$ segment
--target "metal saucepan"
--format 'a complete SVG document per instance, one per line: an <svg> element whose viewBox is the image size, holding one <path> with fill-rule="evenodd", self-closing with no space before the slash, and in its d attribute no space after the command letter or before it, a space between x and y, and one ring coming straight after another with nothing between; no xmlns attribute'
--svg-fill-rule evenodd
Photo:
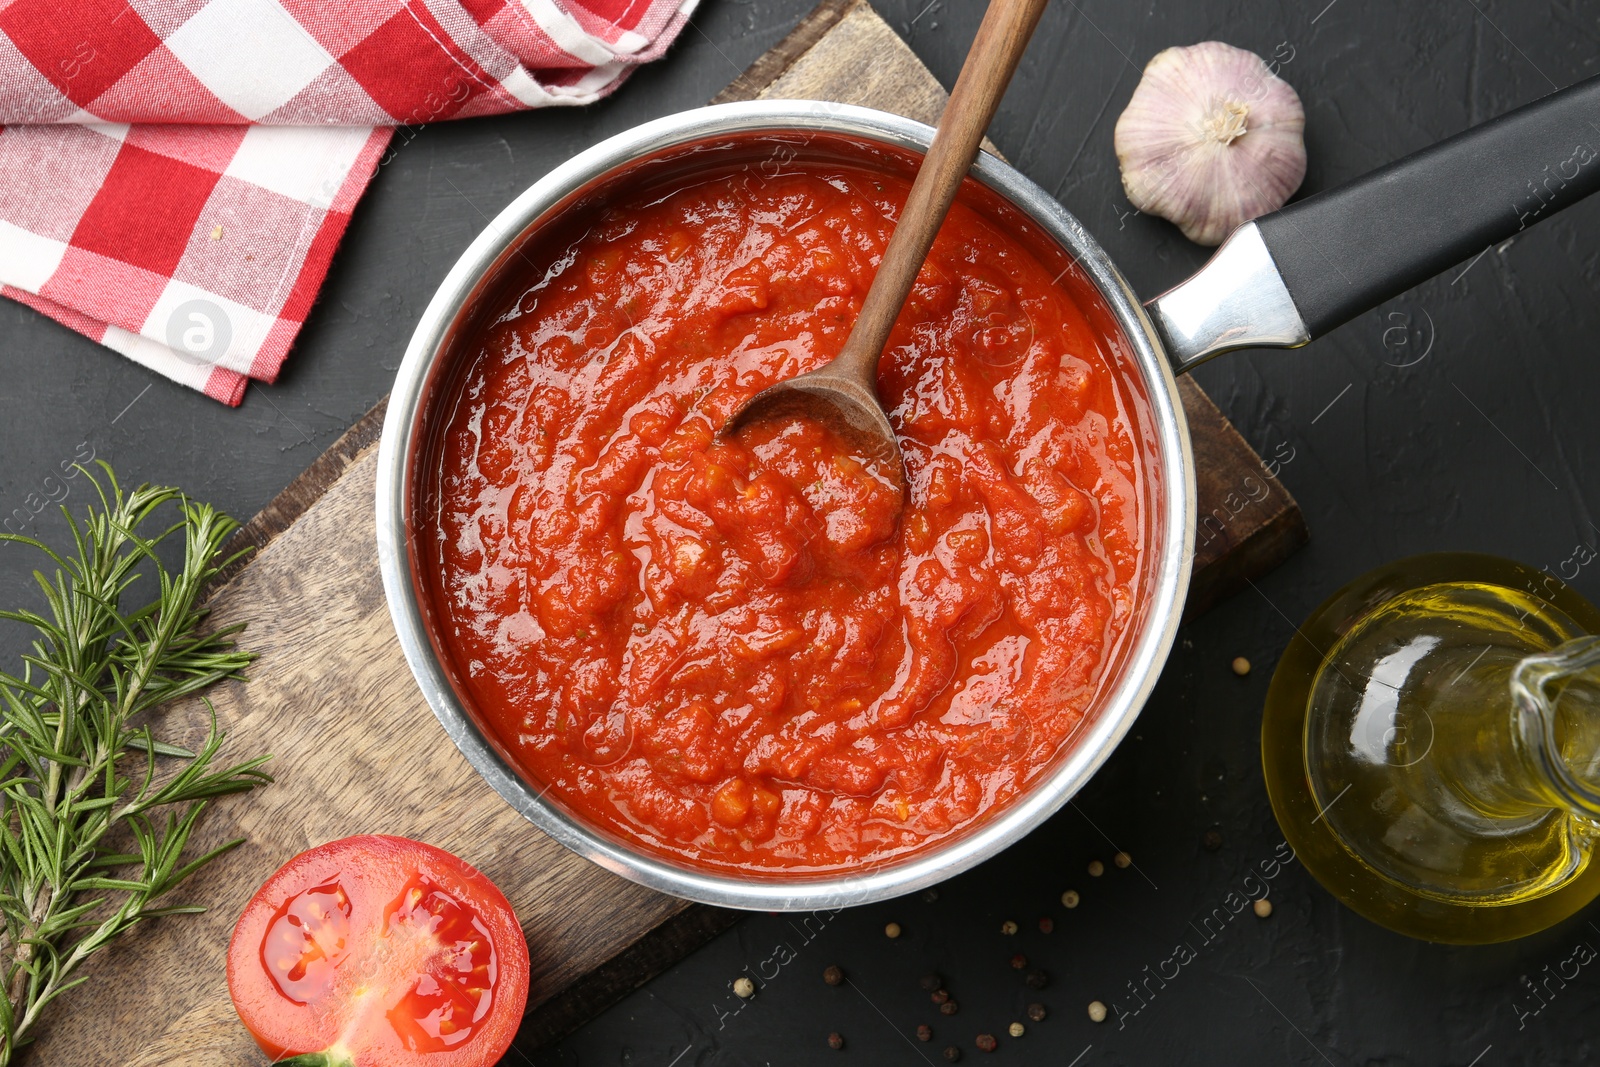
<svg viewBox="0 0 1600 1067"><path fill-rule="evenodd" d="M1138 603L1106 668L1097 699L1051 765L1020 795L951 838L906 856L837 875L730 874L696 869L585 822L524 776L477 717L435 630L411 520L441 413L485 315L495 315L528 250L565 221L640 184L670 175L813 156L899 170L912 169L934 133L927 125L873 110L812 102L751 102L704 108L644 124L587 150L550 172L507 207L461 256L424 312L397 375L382 435L376 488L380 567L398 637L423 693L452 740L495 791L541 830L610 871L675 896L739 909L804 910L860 904L912 892L970 868L1024 836L1076 794L1126 734L1151 691L1175 637L1193 560L1196 510L1192 453L1174 378L1217 353L1250 346L1296 347L1600 187L1600 79L1591 79L1348 184L1239 228L1199 273L1145 306L1080 222L1012 166L983 154L962 198L1028 244L1047 263L1060 262L1119 364L1145 440L1144 561L1136 583Z"/></svg>

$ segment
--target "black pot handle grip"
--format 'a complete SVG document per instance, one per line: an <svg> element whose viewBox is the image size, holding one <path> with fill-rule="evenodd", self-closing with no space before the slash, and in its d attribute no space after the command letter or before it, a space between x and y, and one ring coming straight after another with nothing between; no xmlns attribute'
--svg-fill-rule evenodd
<svg viewBox="0 0 1600 1067"><path fill-rule="evenodd" d="M1316 337L1600 189L1600 76L1592 77L1328 191L1320 193L1256 220L1259 232L1310 335Z"/></svg>

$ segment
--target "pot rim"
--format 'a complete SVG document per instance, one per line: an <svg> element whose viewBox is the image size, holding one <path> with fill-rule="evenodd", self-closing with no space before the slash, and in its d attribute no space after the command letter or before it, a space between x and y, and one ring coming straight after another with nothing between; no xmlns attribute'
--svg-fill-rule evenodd
<svg viewBox="0 0 1600 1067"><path fill-rule="evenodd" d="M529 227L567 197L642 157L706 138L796 131L828 133L925 153L934 128L902 117L857 106L810 101L752 101L709 106L647 122L608 139L562 163L513 200L468 247L448 273L417 323L390 394L379 450L376 489L378 557L387 601L400 643L422 693L452 741L495 792L544 833L600 866L648 888L703 903L749 910L808 911L871 903L931 886L984 861L1023 837L1069 801L1122 741L1150 694L1175 638L1193 561L1196 493L1190 442L1174 377L1158 335L1131 287L1083 226L1046 192L996 156L981 152L970 174L1033 222L1070 254L1099 292L1123 333L1144 388L1156 446L1150 499L1158 509L1145 534L1159 536L1161 555L1149 579L1141 629L1122 655L1121 679L1096 699L1089 728L1065 742L1073 747L1048 775L967 832L904 856L820 876L696 870L590 827L542 797L480 732L439 661L422 613L408 528L413 464L430 376L457 320L481 295L495 267Z"/></svg>

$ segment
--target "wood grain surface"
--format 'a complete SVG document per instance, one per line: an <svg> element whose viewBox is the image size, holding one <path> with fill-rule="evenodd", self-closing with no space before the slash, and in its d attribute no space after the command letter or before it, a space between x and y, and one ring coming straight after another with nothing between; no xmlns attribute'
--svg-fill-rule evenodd
<svg viewBox="0 0 1600 1067"><path fill-rule="evenodd" d="M230 927L256 886L287 858L312 845L356 833L390 833L423 839L458 854L485 872L504 890L525 927L531 952L535 1006L624 950L686 905L625 882L571 853L532 828L485 785L444 736L405 666L382 593L373 538L376 447L370 444L324 494L211 600L217 623L249 622L248 645L263 652L248 683L223 686L214 695L219 718L229 732L228 754L272 752L275 784L216 805L203 824L197 847L242 835L247 844L198 875L184 895L214 906L206 916L152 925L95 963L98 972L66 1011L57 1012L33 1056L36 1063L83 1065L86 1050L95 1049L94 1063L206 1064L255 1062L254 1043L232 1017L222 974ZM181 742L201 725L202 708L175 711L165 733Z"/></svg>
<svg viewBox="0 0 1600 1067"><path fill-rule="evenodd" d="M1298 504L1275 476L1285 456L1265 460L1257 454L1192 378L1178 378L1179 392L1189 426L1195 460L1197 488L1197 523L1196 552L1185 618L1193 618L1280 564L1308 540L1308 530Z"/></svg>
<svg viewBox="0 0 1600 1067"><path fill-rule="evenodd" d="M373 495L381 403L241 531L238 542L258 549L210 598L217 623L248 622L244 644L262 653L248 683L224 685L212 695L227 737L224 758L273 753L274 785L216 803L196 834L196 848L243 836L245 845L198 874L180 896L213 907L207 915L156 921L89 963L87 984L58 1003L27 1055L30 1064L212 1067L264 1062L231 1010L224 979L224 955L232 924L256 886L290 856L312 845L355 833L392 833L421 838L459 854L494 878L514 905L529 939L533 984L521 1047L560 1036L730 924L736 916L644 891L575 856L524 822L488 788L448 741L413 683L392 629L377 568ZM718 98L819 98L876 106L933 122L944 94L928 70L863 0L828 0ZM1278 562L1306 538L1297 506L1197 386L1183 383L1200 469L1202 531L1192 607L1203 608ZM193 703L167 712L163 735L182 744L204 732L205 710Z"/></svg>

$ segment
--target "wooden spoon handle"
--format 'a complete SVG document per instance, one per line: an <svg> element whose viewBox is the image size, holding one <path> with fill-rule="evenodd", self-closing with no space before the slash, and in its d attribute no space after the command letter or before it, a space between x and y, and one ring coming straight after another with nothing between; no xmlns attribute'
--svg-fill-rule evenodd
<svg viewBox="0 0 1600 1067"><path fill-rule="evenodd" d="M943 114L855 325L835 365L867 381L875 381L877 362L939 229L977 153L986 130L1048 0L991 0Z"/></svg>

